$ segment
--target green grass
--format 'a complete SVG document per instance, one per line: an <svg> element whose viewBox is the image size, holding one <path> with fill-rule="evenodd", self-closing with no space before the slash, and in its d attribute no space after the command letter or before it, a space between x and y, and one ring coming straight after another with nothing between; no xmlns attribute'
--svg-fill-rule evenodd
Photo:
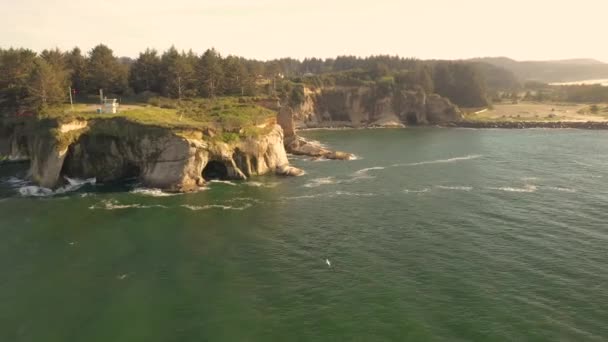
<svg viewBox="0 0 608 342"><path fill-rule="evenodd" d="M276 116L275 112L260 106L256 104L257 98L233 97L222 97L214 99L194 99L184 100L180 102L174 99L158 98L151 99L149 105L144 103L120 106L118 114L98 114L95 109L99 106L88 104L75 104L72 110L71 106L56 107L48 110L39 117L43 119L54 119L62 122L66 122L76 119L90 120L94 119L99 120L117 118L123 118L131 122L167 128L203 129L211 128L221 132L238 132L251 127L267 123Z"/></svg>

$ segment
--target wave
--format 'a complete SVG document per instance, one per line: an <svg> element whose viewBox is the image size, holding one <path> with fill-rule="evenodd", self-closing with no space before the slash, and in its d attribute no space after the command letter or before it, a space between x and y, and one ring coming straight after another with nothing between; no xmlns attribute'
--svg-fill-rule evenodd
<svg viewBox="0 0 608 342"><path fill-rule="evenodd" d="M586 163L575 160L573 160L573 163L583 166L589 167L593 167L593 165Z"/></svg>
<svg viewBox="0 0 608 342"><path fill-rule="evenodd" d="M354 172L354 175L360 175L369 173L371 171L383 170L387 167L379 166L375 166L373 167L365 168Z"/></svg>
<svg viewBox="0 0 608 342"><path fill-rule="evenodd" d="M473 160L482 157L482 155L467 155L469 156L460 157L456 157L447 159L443 159L427 161L417 162L413 163L397 164L391 165L394 167L415 166L425 165L436 164L451 163L460 161Z"/></svg>
<svg viewBox="0 0 608 342"><path fill-rule="evenodd" d="M336 192L321 193L305 195L296 196L288 197L281 197L281 200L294 200L307 199L322 198L326 198L343 197L341 196L350 197L369 197L376 196L376 194L370 193L357 193L345 191L334 191Z"/></svg>
<svg viewBox="0 0 608 342"><path fill-rule="evenodd" d="M224 180L212 180L208 182L210 183L219 184L224 184L232 186L237 186L237 184L233 182Z"/></svg>
<svg viewBox="0 0 608 342"><path fill-rule="evenodd" d="M547 187L547 189L555 191L564 192L572 193L576 193L577 191L576 189L561 187Z"/></svg>
<svg viewBox="0 0 608 342"><path fill-rule="evenodd" d="M406 193L426 193L430 191L430 189L428 188L425 188L418 190L404 189L403 192Z"/></svg>
<svg viewBox="0 0 608 342"><path fill-rule="evenodd" d="M313 179L308 183L307 183L302 186L309 188L319 187L319 186L335 184L340 183L333 177L326 177L322 178L319 178Z"/></svg>
<svg viewBox="0 0 608 342"><path fill-rule="evenodd" d="M76 191L86 185L96 185L96 178L84 179L76 179L64 177L68 183L65 185L54 190L48 188L32 185L23 186L18 189L21 196L28 197L47 197L64 194Z"/></svg>
<svg viewBox="0 0 608 342"><path fill-rule="evenodd" d="M246 182L245 185L253 187L266 188L274 188L280 184L279 182L265 183L250 181L251 182Z"/></svg>
<svg viewBox="0 0 608 342"><path fill-rule="evenodd" d="M534 185L525 185L523 188L506 187L491 188L489 189L502 191L506 192L527 193L532 193L537 191L538 187Z"/></svg>
<svg viewBox="0 0 608 342"><path fill-rule="evenodd" d="M135 194L146 196L157 197L167 197L179 195L179 193L168 193L156 188L137 188L130 191L130 193Z"/></svg>
<svg viewBox="0 0 608 342"><path fill-rule="evenodd" d="M120 204L118 201L110 199L111 200L104 200L98 205L93 205L88 208L92 210L98 209L109 210L135 209L140 209L163 208L168 208L167 206L161 205L153 205L131 204Z"/></svg>
<svg viewBox="0 0 608 342"><path fill-rule="evenodd" d="M242 211L252 207L252 204L248 203L245 204L241 206L234 206L217 204L213 204L201 206L189 205L181 205L181 207L194 211L207 210L211 209L232 210Z"/></svg>
<svg viewBox="0 0 608 342"><path fill-rule="evenodd" d="M15 177L10 177L6 179L3 179L1 182L13 187L20 187L30 183L26 180Z"/></svg>
<svg viewBox="0 0 608 342"><path fill-rule="evenodd" d="M450 190L465 191L469 191L473 190L473 188L469 186L437 186L437 188L444 190Z"/></svg>

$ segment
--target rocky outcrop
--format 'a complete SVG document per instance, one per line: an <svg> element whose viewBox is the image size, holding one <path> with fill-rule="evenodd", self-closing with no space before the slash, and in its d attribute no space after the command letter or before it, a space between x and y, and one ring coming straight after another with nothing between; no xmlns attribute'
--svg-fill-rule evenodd
<svg viewBox="0 0 608 342"><path fill-rule="evenodd" d="M330 150L322 146L319 142L307 140L297 135L296 130L294 116L294 110L289 106L284 106L279 112L277 119L278 124L282 127L285 134L284 139L284 145L287 152L297 155L304 155L319 158L338 160L349 160L354 158L354 155L344 152Z"/></svg>
<svg viewBox="0 0 608 342"><path fill-rule="evenodd" d="M231 143L226 143L202 131L187 129L172 129L138 124L119 118L84 121L74 121L47 127L36 127L27 137L27 154L30 160L30 174L33 181L44 188L54 188L60 185L64 178L95 178L101 183L117 182L135 178L144 185L169 191L184 192L197 190L208 180L213 178L242 180L254 176L272 173L280 175L297 176L304 172L289 165L283 141L283 131L279 125L270 123L263 128L264 132L257 137L244 139Z"/></svg>
<svg viewBox="0 0 608 342"><path fill-rule="evenodd" d="M463 118L461 111L447 99L435 94L427 95L423 90L401 90L381 91L372 87L331 87L313 90L304 87L304 99L301 103L289 105L293 113L294 128L347 127L402 127L406 125L413 125L436 124L457 121Z"/></svg>

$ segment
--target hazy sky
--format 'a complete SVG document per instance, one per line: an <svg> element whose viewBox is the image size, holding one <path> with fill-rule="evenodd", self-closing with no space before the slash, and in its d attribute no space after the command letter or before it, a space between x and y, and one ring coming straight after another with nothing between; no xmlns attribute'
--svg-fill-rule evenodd
<svg viewBox="0 0 608 342"><path fill-rule="evenodd" d="M3 15L0 21L0 47L27 47L38 51L47 48L67 49L78 45L85 51L102 42L110 46L117 55L136 57L138 52L150 47L163 50L170 46L201 52L212 46L222 53L262 59L289 56L298 58L309 57L333 57L343 55L397 54L408 57L453 59L483 56L508 56L519 60L557 59L581 57L594 58L608 62L608 46L605 33L608 14L608 0L378 0L370 1L346 0L104 0L0 0Z"/></svg>

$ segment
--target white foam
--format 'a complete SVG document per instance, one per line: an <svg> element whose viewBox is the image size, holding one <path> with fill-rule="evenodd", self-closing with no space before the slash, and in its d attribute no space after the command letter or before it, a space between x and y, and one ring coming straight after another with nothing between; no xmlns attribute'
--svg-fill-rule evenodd
<svg viewBox="0 0 608 342"><path fill-rule="evenodd" d="M135 209L141 209L162 208L168 208L163 205L153 205L131 204L121 204L115 200L104 200L98 205L93 205L88 208L92 210L98 209L109 210Z"/></svg>
<svg viewBox="0 0 608 342"><path fill-rule="evenodd" d="M473 190L473 188L469 186L437 186L437 188L444 190L448 190L465 191L469 191Z"/></svg>
<svg viewBox="0 0 608 342"><path fill-rule="evenodd" d="M252 187L269 188L273 188L279 185L281 183L275 182L269 183L265 183L250 181L251 182L246 182L245 184Z"/></svg>
<svg viewBox="0 0 608 342"><path fill-rule="evenodd" d="M428 188L425 188L418 190L404 189L403 192L406 193L426 193L430 191L430 189Z"/></svg>
<svg viewBox="0 0 608 342"><path fill-rule="evenodd" d="M21 196L28 197L44 197L53 196L54 194L53 190L47 188L36 186L23 186L25 187L20 187L18 190Z"/></svg>
<svg viewBox="0 0 608 342"><path fill-rule="evenodd" d="M137 188L133 190L132 189L131 193L145 196L158 197L166 197L180 195L177 193L169 193L165 192L160 189L152 188Z"/></svg>
<svg viewBox="0 0 608 342"><path fill-rule="evenodd" d="M378 166L374 166L376 167L371 167L362 169L355 172L354 175L360 175L369 173L371 171L384 170L385 168L386 167Z"/></svg>
<svg viewBox="0 0 608 342"><path fill-rule="evenodd" d="M29 182L26 180L15 177L9 177L9 178L2 180L2 182L14 187L20 187L25 185Z"/></svg>
<svg viewBox="0 0 608 342"><path fill-rule="evenodd" d="M427 161L417 162L413 163L399 164L395 164L391 166L395 167L414 166L437 164L450 163L462 161L473 160L482 157L482 155L467 155L469 156L460 157L456 157L447 159L443 159Z"/></svg>
<svg viewBox="0 0 608 342"><path fill-rule="evenodd" d="M369 197L376 196L376 194L370 193L356 193L345 191L334 191L336 192L322 193L305 195L288 197L281 197L282 200L297 200L304 199L325 198L331 198L344 196L347 197Z"/></svg>
<svg viewBox="0 0 608 342"><path fill-rule="evenodd" d="M237 184L233 182L224 180L212 180L208 182L211 183L220 184L224 184L232 186L236 186Z"/></svg>
<svg viewBox="0 0 608 342"><path fill-rule="evenodd" d="M547 187L547 189L555 191L571 193L576 193L577 191L576 189L561 187Z"/></svg>
<svg viewBox="0 0 608 342"><path fill-rule="evenodd" d="M252 207L252 204L248 203L247 203L242 206L233 206L227 205L213 204L201 206L187 205L181 205L181 207L186 208L193 211L207 210L212 209L231 210L242 211Z"/></svg>
<svg viewBox="0 0 608 342"><path fill-rule="evenodd" d="M335 184L339 182L333 177L325 177L323 178L319 178L313 179L308 183L302 186L309 188L319 187L319 186Z"/></svg>
<svg viewBox="0 0 608 342"><path fill-rule="evenodd" d="M507 187L491 188L489 189L508 192L525 193L532 193L537 191L537 186L533 185L525 185L525 186L521 188Z"/></svg>
<svg viewBox="0 0 608 342"><path fill-rule="evenodd" d="M96 183L96 178L83 179L71 178L64 176L64 177L70 186L80 186L88 184L93 185L97 184Z"/></svg>
<svg viewBox="0 0 608 342"><path fill-rule="evenodd" d="M348 159L350 161L362 160L363 158L357 155L353 154L351 154Z"/></svg>
<svg viewBox="0 0 608 342"><path fill-rule="evenodd" d="M590 167L594 166L593 165L586 163L575 160L573 162L576 164L583 166Z"/></svg>

